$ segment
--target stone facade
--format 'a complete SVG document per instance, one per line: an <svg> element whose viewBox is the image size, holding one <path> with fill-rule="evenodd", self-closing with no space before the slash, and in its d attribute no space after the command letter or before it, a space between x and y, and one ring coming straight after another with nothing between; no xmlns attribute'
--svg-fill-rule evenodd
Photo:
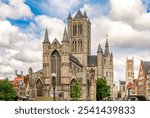
<svg viewBox="0 0 150 118"><path fill-rule="evenodd" d="M30 98L35 98L38 96L53 96L53 88L52 73L56 74L55 80L56 78L56 85L55 92L57 97L61 92L64 100L68 100L71 99L70 96L69 92L74 82L78 82L81 86L81 91L82 94L80 99L85 100L96 100L96 78L99 77L105 77L107 81L107 83L111 86L111 90L112 92L113 82L113 55L109 50L108 37L106 37L105 51L103 53L103 51L100 45L98 46L97 55L91 55L91 25L90 21L85 11L83 15L80 10L79 10L73 18L72 17L70 13L67 19L67 28L65 28L63 36L61 43L56 39L55 38L51 44L49 41L48 32L46 29L43 45L43 69L40 70L34 73L30 67L29 72L29 90Z"/></svg>
<svg viewBox="0 0 150 118"><path fill-rule="evenodd" d="M129 92L130 92L131 95L133 91L133 87L132 87L134 83L133 83L134 82L134 60L133 59L128 59L128 58L126 59L126 93L128 96ZM129 86L131 86L130 88L130 91L129 91ZM132 85L132 86L131 85Z"/></svg>

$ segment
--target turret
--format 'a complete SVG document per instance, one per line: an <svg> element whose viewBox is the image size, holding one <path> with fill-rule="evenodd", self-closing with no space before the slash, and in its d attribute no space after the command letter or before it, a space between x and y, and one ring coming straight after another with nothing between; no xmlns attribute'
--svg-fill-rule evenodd
<svg viewBox="0 0 150 118"><path fill-rule="evenodd" d="M43 40L43 44L46 43L51 43L49 41L48 32L47 28L46 28L44 42Z"/></svg>
<svg viewBox="0 0 150 118"><path fill-rule="evenodd" d="M62 49L64 52L69 51L69 40L66 28L65 26L63 37L62 40Z"/></svg>
<svg viewBox="0 0 150 118"><path fill-rule="evenodd" d="M87 15L85 10L84 12L84 17L88 18L87 17Z"/></svg>
<svg viewBox="0 0 150 118"><path fill-rule="evenodd" d="M49 40L48 31L46 28L45 35L43 43L43 52L46 53L48 52L50 44Z"/></svg>
<svg viewBox="0 0 150 118"><path fill-rule="evenodd" d="M99 77L102 77L103 73L103 68L102 70L103 64L103 51L100 44L99 44L97 52L97 70L98 68L97 72Z"/></svg>
<svg viewBox="0 0 150 118"><path fill-rule="evenodd" d="M33 86L32 79L32 75L33 71L31 67L30 67L28 71L29 75L29 87L32 87Z"/></svg>
<svg viewBox="0 0 150 118"><path fill-rule="evenodd" d="M50 45L48 33L48 31L46 28L45 35L43 43L43 67L44 73L44 77L48 77L48 76L49 72L48 74L49 69L48 71L49 61L49 51Z"/></svg>
<svg viewBox="0 0 150 118"><path fill-rule="evenodd" d="M66 29L66 27L65 27L63 36L62 43L67 42L68 43L69 42L68 35Z"/></svg>
<svg viewBox="0 0 150 118"><path fill-rule="evenodd" d="M68 19L72 19L71 13L69 11L69 14L67 18Z"/></svg>
<svg viewBox="0 0 150 118"><path fill-rule="evenodd" d="M33 71L31 67L29 69L29 75L32 75Z"/></svg>
<svg viewBox="0 0 150 118"><path fill-rule="evenodd" d="M105 46L105 50L104 54L107 56L108 55L110 55L109 48L108 39L108 35L106 35L106 41Z"/></svg>

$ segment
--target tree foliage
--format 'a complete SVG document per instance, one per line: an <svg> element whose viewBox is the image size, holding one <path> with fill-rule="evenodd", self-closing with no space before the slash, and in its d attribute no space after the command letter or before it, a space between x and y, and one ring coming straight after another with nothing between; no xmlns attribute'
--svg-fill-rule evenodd
<svg viewBox="0 0 150 118"><path fill-rule="evenodd" d="M16 98L16 93L14 89L14 86L6 79L7 80L3 80L0 84L0 100L2 100L9 101L14 100L15 96Z"/></svg>
<svg viewBox="0 0 150 118"><path fill-rule="evenodd" d="M71 87L70 92L70 96L72 99L73 100L78 100L80 98L81 94L81 87L79 83L77 82L75 82Z"/></svg>
<svg viewBox="0 0 150 118"><path fill-rule="evenodd" d="M99 100L103 100L103 98L110 96L110 86L108 86L106 80L102 78L97 78L96 85L96 98L99 102Z"/></svg>

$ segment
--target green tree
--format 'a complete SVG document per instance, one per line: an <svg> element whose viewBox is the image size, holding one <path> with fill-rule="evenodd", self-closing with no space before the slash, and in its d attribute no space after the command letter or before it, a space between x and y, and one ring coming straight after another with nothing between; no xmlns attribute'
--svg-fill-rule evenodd
<svg viewBox="0 0 150 118"><path fill-rule="evenodd" d="M108 86L106 80L102 78L97 78L96 85L96 98L99 102L99 100L103 100L103 98L110 96L110 86Z"/></svg>
<svg viewBox="0 0 150 118"><path fill-rule="evenodd" d="M15 100L13 99L17 96L15 90L14 91L14 86L6 79L7 80L3 80L0 84L0 100L3 100L8 101Z"/></svg>
<svg viewBox="0 0 150 118"><path fill-rule="evenodd" d="M72 84L71 87L70 92L70 96L72 99L73 100L78 100L80 98L81 94L81 87L79 83L77 82L76 82Z"/></svg>

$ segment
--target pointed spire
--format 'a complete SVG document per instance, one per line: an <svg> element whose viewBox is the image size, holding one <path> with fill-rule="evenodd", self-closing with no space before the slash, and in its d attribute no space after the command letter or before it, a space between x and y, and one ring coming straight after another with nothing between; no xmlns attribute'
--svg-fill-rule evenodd
<svg viewBox="0 0 150 118"><path fill-rule="evenodd" d="M85 10L84 12L84 17L88 18L87 17L87 15Z"/></svg>
<svg viewBox="0 0 150 118"><path fill-rule="evenodd" d="M48 31L47 28L46 28L44 41L43 43L49 43Z"/></svg>
<svg viewBox="0 0 150 118"><path fill-rule="evenodd" d="M64 32L62 42L69 42L68 37L67 31L66 30L66 26Z"/></svg>
<svg viewBox="0 0 150 118"><path fill-rule="evenodd" d="M33 71L31 67L29 69L29 74L32 74Z"/></svg>
<svg viewBox="0 0 150 118"><path fill-rule="evenodd" d="M69 11L68 19L72 19L71 13Z"/></svg>
<svg viewBox="0 0 150 118"><path fill-rule="evenodd" d="M111 51L111 57L113 57L113 53Z"/></svg>
<svg viewBox="0 0 150 118"><path fill-rule="evenodd" d="M98 48L97 53L103 53L103 51L100 44L99 44Z"/></svg>
<svg viewBox="0 0 150 118"><path fill-rule="evenodd" d="M76 14L74 18L83 18L83 16L80 10L76 13Z"/></svg>
<svg viewBox="0 0 150 118"><path fill-rule="evenodd" d="M105 55L109 55L110 54L109 49L108 39L108 35L106 33L106 37L105 50Z"/></svg>

